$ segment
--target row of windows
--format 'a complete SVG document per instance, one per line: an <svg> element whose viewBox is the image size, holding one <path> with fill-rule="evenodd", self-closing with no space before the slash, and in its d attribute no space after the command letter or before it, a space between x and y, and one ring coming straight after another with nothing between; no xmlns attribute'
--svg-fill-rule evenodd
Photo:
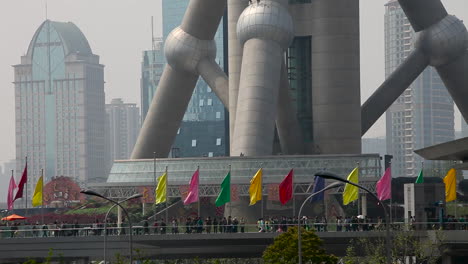
<svg viewBox="0 0 468 264"><path fill-rule="evenodd" d="M221 146L222 140L221 138L217 138L216 140L216 144L217 146ZM192 139L191 145L192 147L196 147L197 145L197 141L196 139Z"/></svg>

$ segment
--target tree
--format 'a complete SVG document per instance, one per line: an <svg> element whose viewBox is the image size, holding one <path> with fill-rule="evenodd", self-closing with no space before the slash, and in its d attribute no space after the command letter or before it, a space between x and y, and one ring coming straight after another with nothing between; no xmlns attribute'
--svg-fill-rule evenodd
<svg viewBox="0 0 468 264"><path fill-rule="evenodd" d="M391 250L392 263L429 264L436 264L441 253L439 249L442 242L442 233L435 231L431 237L423 238L416 235L415 231L408 231L404 232L398 232L392 237ZM347 249L347 255L345 258L345 264L386 264L385 241L383 238L360 238L351 241L350 245Z"/></svg>
<svg viewBox="0 0 468 264"><path fill-rule="evenodd" d="M298 242L297 227L290 227L286 232L276 237L273 244L267 247L263 254L263 259L265 264L274 263L282 263L286 264L290 263L292 264L298 263ZM303 263L324 264L337 264L338 258L332 255L328 255L322 247L322 240L312 231L306 231L302 228L302 255Z"/></svg>

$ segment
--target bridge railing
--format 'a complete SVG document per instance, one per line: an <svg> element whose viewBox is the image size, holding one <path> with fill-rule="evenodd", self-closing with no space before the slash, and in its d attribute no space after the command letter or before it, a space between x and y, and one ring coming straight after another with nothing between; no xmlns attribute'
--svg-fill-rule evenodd
<svg viewBox="0 0 468 264"><path fill-rule="evenodd" d="M0 239L23 238L60 237L87 236L102 236L105 234L112 236L129 235L129 227L124 224L119 227L115 224L109 224L105 230L103 224L65 225L53 225L33 225L11 226L0 226ZM297 223L265 223L263 224L229 225L202 225L151 226L135 225L132 229L133 235L170 235L193 234L236 233L271 232L284 232L290 227L297 226ZM382 223L346 223L342 224L330 223L320 223L308 222L301 225L307 230L313 230L317 232L355 232L384 231L386 226ZM391 224L390 229L396 231L419 230L468 230L468 222L449 222L441 225L439 222L417 222L409 224L402 222L396 222Z"/></svg>

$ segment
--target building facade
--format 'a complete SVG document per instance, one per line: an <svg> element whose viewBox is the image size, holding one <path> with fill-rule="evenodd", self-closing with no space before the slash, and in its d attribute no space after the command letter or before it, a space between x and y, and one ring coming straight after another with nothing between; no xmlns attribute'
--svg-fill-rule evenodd
<svg viewBox="0 0 468 264"><path fill-rule="evenodd" d="M202 78L199 78L188 106L184 117L171 150L170 157L200 157L227 156L229 152L228 120L227 113L222 103ZM153 51L145 51L143 55L142 78L142 120L144 120L146 113L159 81L165 61L163 50L160 45L155 45L156 49ZM185 12L190 0L162 0L163 27L163 40L165 40L171 31L181 24ZM223 68L224 62L223 24L222 22L215 37L217 52L216 62Z"/></svg>
<svg viewBox="0 0 468 264"><path fill-rule="evenodd" d="M386 113L387 153L393 155L392 170L394 176L415 176L421 169L422 158L413 152L414 150L449 141L454 139L454 103L438 74L434 68L428 67L397 100ZM412 50L417 37L397 0L391 0L386 4L385 23L385 71L387 77L402 63ZM433 166L427 162L424 166Z"/></svg>
<svg viewBox="0 0 468 264"><path fill-rule="evenodd" d="M468 137L468 125L464 119L462 117L461 122L461 133L462 137Z"/></svg>
<svg viewBox="0 0 468 264"><path fill-rule="evenodd" d="M143 51L143 60L141 66L141 72L140 89L141 101L140 99L141 107L141 125L145 118L147 113L158 84L162 74L165 62L164 54L163 49L163 43L160 39L159 41L153 40L153 50Z"/></svg>
<svg viewBox="0 0 468 264"><path fill-rule="evenodd" d="M112 164L114 160L121 160L130 158L130 156L136 141L140 127L140 110L135 103L124 103L122 99L118 98L112 100L110 104L106 104L106 111L109 127L109 137L108 137L110 149L110 163Z"/></svg>
<svg viewBox="0 0 468 264"><path fill-rule="evenodd" d="M14 66L15 107L16 123L16 177L20 177L25 165L25 157L28 157L28 187L29 197L43 169L46 181L56 176L68 176L82 184L93 182L104 181L107 173L106 158L105 121L104 66L99 63L99 57L93 53L86 38L77 26L70 22L57 22L46 20L40 26L32 38L26 55L21 57L21 64Z"/></svg>

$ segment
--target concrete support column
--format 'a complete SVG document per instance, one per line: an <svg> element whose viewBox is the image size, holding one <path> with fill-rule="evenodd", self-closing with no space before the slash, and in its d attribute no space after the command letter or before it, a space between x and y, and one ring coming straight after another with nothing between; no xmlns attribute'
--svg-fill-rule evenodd
<svg viewBox="0 0 468 264"><path fill-rule="evenodd" d="M366 216L367 216L367 196L366 194L362 194L361 197L361 206L362 210L361 211L361 215Z"/></svg>
<svg viewBox="0 0 468 264"><path fill-rule="evenodd" d="M271 155L273 145L275 121L276 117L281 66L282 62L282 51L280 45L261 39L251 39L246 42L244 46L244 59L242 65L240 87L238 101L237 112L231 156L239 156L241 153L246 156L254 156Z"/></svg>
<svg viewBox="0 0 468 264"><path fill-rule="evenodd" d="M244 9L248 6L248 0L227 0L228 12L228 45L229 81L229 110L230 132L230 145L232 151L232 141L234 133L237 105L238 94L242 60L243 52L243 48L238 39L237 34L237 24L239 17Z"/></svg>
<svg viewBox="0 0 468 264"><path fill-rule="evenodd" d="M360 67L359 0L315 0L311 5L310 21L306 23L313 25L312 40L312 102L313 124L313 137L317 154L357 154L361 152L361 115L360 92Z"/></svg>
<svg viewBox="0 0 468 264"><path fill-rule="evenodd" d="M122 224L122 210L120 206L117 206L117 227L120 228Z"/></svg>
<svg viewBox="0 0 468 264"><path fill-rule="evenodd" d="M244 10L238 20L237 33L240 43L244 45L242 64L233 139L231 146L231 156L237 156L241 154L248 156L272 155L275 121L277 116L278 96L284 51L292 41L293 35L292 19L287 9L285 0L264 0L252 4Z"/></svg>

